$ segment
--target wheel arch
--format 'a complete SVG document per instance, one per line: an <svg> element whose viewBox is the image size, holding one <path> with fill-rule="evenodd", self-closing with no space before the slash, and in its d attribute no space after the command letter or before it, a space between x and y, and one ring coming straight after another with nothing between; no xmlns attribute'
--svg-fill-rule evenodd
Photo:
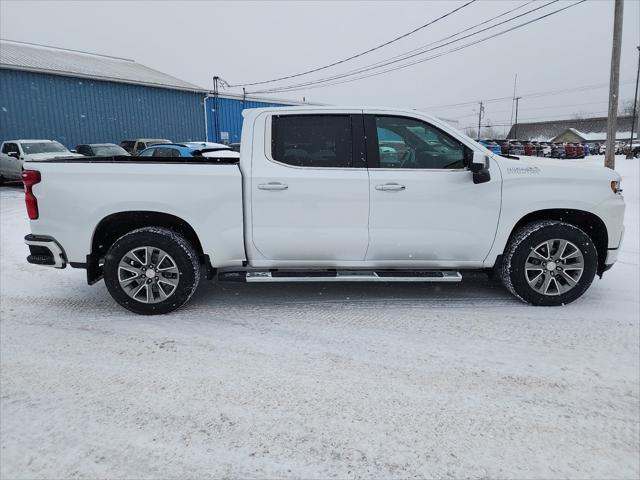
<svg viewBox="0 0 640 480"><path fill-rule="evenodd" d="M574 209L543 209L528 213L517 222L512 229L505 247L507 247L515 232L523 226L534 221L549 220L554 220L563 222L579 228L587 234L593 240L598 256L598 265L597 274L601 276L605 269L605 264L608 248L608 232L604 221L594 213L582 210Z"/></svg>
<svg viewBox="0 0 640 480"><path fill-rule="evenodd" d="M175 231L184 237L193 247L199 256L201 263L205 263L207 270L211 269L208 256L204 254L201 242L194 228L185 220L174 215L162 212L141 210L125 211L113 213L103 218L96 226L92 236L90 253L87 257L87 278L90 285L102 278L102 271L101 260L115 241L123 235L135 229L146 227L163 227Z"/></svg>

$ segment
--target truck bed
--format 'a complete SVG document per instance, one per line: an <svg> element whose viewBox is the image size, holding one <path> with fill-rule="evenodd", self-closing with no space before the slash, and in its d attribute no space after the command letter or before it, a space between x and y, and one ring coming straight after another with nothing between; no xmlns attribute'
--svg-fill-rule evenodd
<svg viewBox="0 0 640 480"><path fill-rule="evenodd" d="M26 162L23 169L40 171L41 181L32 187L38 202L40 218L31 221L32 234L53 236L63 248L68 262L82 264L91 251L93 234L101 221L120 212L154 212L175 216L187 222L200 238L204 252L214 252L211 262L215 266L239 266L245 258L243 234L242 179L236 159L199 158L85 157Z"/></svg>

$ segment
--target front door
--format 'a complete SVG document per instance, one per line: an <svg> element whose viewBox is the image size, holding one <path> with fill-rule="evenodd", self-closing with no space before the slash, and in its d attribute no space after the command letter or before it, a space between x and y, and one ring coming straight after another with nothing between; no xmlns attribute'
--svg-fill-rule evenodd
<svg viewBox="0 0 640 480"><path fill-rule="evenodd" d="M428 123L412 118L383 115L365 115L370 183L370 243L366 257L368 261L398 265L469 265L481 263L489 252L495 235L500 210L501 178L497 167L491 168L491 181L474 185L471 172L464 168L465 156L470 154L470 150L451 135Z"/></svg>
<svg viewBox="0 0 640 480"><path fill-rule="evenodd" d="M349 114L294 114L270 115L267 120L264 142L260 142L261 148L254 147L252 156L251 203L252 243L264 261L280 265L321 266L364 261L368 240L369 181L364 156L362 116L358 110ZM252 259L252 264L261 265L260 259Z"/></svg>

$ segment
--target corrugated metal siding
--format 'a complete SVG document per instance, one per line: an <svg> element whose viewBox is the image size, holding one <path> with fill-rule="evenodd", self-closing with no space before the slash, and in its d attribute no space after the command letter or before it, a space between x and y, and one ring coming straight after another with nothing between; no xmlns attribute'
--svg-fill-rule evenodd
<svg viewBox="0 0 640 480"><path fill-rule="evenodd" d="M177 141L203 140L205 135L203 108L203 95L198 93L95 80L82 79L55 75L0 69L0 141L18 138L44 138L57 140L71 148L80 143L119 142L126 138L166 138Z"/></svg>
<svg viewBox="0 0 640 480"><path fill-rule="evenodd" d="M207 119L208 141L221 142L220 132L229 132L229 143L236 143L240 141L242 126L242 110L250 108L259 108L285 106L287 104L279 103L272 103L249 100L240 100L224 98L218 98L218 118L219 124L216 133L215 110L215 99L211 97L207 99Z"/></svg>

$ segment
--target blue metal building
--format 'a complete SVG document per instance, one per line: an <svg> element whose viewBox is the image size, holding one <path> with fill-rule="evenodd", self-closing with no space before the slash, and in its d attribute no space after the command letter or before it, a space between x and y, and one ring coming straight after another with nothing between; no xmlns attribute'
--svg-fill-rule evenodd
<svg viewBox="0 0 640 480"><path fill-rule="evenodd" d="M214 98L211 92L140 64L132 60L25 43L2 40L0 44L0 141L12 139L41 138L57 140L71 148L80 143L118 143L123 139L146 138L166 138L176 141L203 140L237 142L240 138L242 120L241 111L245 108L285 105L267 100L225 95Z"/></svg>

